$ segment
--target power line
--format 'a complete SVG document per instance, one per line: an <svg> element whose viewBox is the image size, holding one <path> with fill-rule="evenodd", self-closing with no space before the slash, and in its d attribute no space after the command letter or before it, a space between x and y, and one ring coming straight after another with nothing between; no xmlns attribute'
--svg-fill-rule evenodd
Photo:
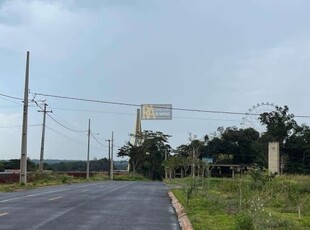
<svg viewBox="0 0 310 230"><path fill-rule="evenodd" d="M47 94L39 93L34 93L37 95L49 97L64 99L71 100L75 100L80 101L97 103L108 104L124 106L138 107L142 106L139 104L130 103L116 102L100 100L89 99L73 97L64 96ZM236 112L224 111L217 111L209 110L195 109L183 108L173 107L172 110L184 111L191 112L195 112L214 113L221 114L240 115L246 115L247 113Z"/></svg>
<svg viewBox="0 0 310 230"><path fill-rule="evenodd" d="M7 101L11 103L13 103L17 105L21 105L21 103L19 102L13 101L9 99L5 98L2 96L1 95L1 99Z"/></svg>
<svg viewBox="0 0 310 230"><path fill-rule="evenodd" d="M20 100L22 101L24 99L16 97L4 94L1 94L0 92L0 96L1 96L13 99Z"/></svg>
<svg viewBox="0 0 310 230"><path fill-rule="evenodd" d="M61 99L74 100L80 101L97 103L108 104L124 106L136 107L140 107L142 105L138 104L130 103L116 102L103 100L99 100L82 98L65 96L48 94L40 93L32 93L35 95L57 98ZM210 113L218 114L239 115L248 115L248 112L239 112L225 111L213 110L195 109L187 108L173 107L172 110L179 111L191 112ZM0 96L9 97L7 98L22 100L21 98L11 96L3 94L0 93ZM303 118L310 118L310 115L294 115L294 117ZM261 114L251 114L259 116Z"/></svg>
<svg viewBox="0 0 310 230"><path fill-rule="evenodd" d="M52 109L70 111L88 112L95 113L113 114L120 115L125 115L136 116L136 114L132 113L131 113L113 112L96 110L78 109L69 108L57 107L49 107ZM189 117L177 116L172 117L175 119L179 119L196 120L209 120L220 121L235 122L239 122L239 120L225 119L210 118L196 117Z"/></svg>
<svg viewBox="0 0 310 230"><path fill-rule="evenodd" d="M70 128L58 121L54 118L48 113L47 114L51 119L64 128L65 128L73 132L79 132L77 133L87 132L87 130L78 130L72 129ZM33 100L36 105L42 110L44 109L37 103L38 102Z"/></svg>
<svg viewBox="0 0 310 230"><path fill-rule="evenodd" d="M69 130L73 132L82 133L84 133L88 131L86 130L78 130L72 129L64 125L58 121L49 114L47 114L51 119L64 128Z"/></svg>
<svg viewBox="0 0 310 230"><path fill-rule="evenodd" d="M116 102L103 100L99 100L82 98L65 96L56 95L40 93L33 93L36 95L63 99L80 101L97 103L108 104L124 106L138 107L142 106L139 104L130 103ZM238 115L248 115L248 113L246 112L241 112L223 111L213 110L195 109L187 108L173 107L172 110L178 111L193 112L210 113L219 114ZM306 118L310 118L310 115L295 115L294 117ZM261 115L259 114L251 114L254 115Z"/></svg>
<svg viewBox="0 0 310 230"><path fill-rule="evenodd" d="M13 125L15 126L11 125L13 126L1 126L0 128L19 128L23 126L19 125ZM37 126L42 126L42 124L35 124L31 125L27 125L30 126L34 126L32 127Z"/></svg>
<svg viewBox="0 0 310 230"><path fill-rule="evenodd" d="M71 100L75 100L80 101L97 103L108 104L124 106L139 107L142 105L140 104L129 103L117 102L107 101L103 100L87 99L83 98L73 97L64 96L47 94L39 93L35 93L33 94L43 96L50 97L64 99ZM195 109L183 108L173 107L172 110L180 111L195 112L212 113L221 114L240 115L247 115L247 113L236 112L226 111L222 111Z"/></svg>
<svg viewBox="0 0 310 230"><path fill-rule="evenodd" d="M39 93L33 93L36 95L50 97L63 99L74 100L87 102L100 103L107 104L120 105L125 106L140 107L140 105L138 104L129 103L117 102L105 101L101 100L89 99L73 97L64 96L56 95L47 94Z"/></svg>
<svg viewBox="0 0 310 230"><path fill-rule="evenodd" d="M82 144L82 142L81 141L68 136L50 127L46 125L46 129L47 128L57 134L63 137L64 137L69 140L73 141L77 143Z"/></svg>
<svg viewBox="0 0 310 230"><path fill-rule="evenodd" d="M51 107L49 108L59 110L72 111L83 112L100 113L108 114L125 115L136 116L136 114L132 113L115 112L104 111L96 110L79 109L69 108L55 107Z"/></svg>
<svg viewBox="0 0 310 230"><path fill-rule="evenodd" d="M105 145L100 142L91 131L90 133L91 135L97 143L106 148L107 148L109 147Z"/></svg>

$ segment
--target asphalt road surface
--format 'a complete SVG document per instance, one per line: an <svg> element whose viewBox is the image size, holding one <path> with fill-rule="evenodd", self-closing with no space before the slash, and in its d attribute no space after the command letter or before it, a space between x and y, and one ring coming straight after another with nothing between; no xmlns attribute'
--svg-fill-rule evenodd
<svg viewBox="0 0 310 230"><path fill-rule="evenodd" d="M79 230L140 230L180 230L179 224L167 194L167 188L163 183L157 182L103 182L46 187L38 189L8 193L0 193L0 230Z"/></svg>

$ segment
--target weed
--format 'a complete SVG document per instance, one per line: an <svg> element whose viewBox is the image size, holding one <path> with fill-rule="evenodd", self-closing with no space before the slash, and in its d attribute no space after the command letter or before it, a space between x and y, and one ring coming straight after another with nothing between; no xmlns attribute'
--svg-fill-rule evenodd
<svg viewBox="0 0 310 230"><path fill-rule="evenodd" d="M201 179L191 178L188 182L184 188L185 190L186 198L186 202L188 206L190 200L192 196L197 190L199 185L201 185Z"/></svg>

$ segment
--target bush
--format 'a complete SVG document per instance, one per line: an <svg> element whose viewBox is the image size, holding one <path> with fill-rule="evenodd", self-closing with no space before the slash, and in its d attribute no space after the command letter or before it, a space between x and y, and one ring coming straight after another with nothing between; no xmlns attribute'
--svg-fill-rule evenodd
<svg viewBox="0 0 310 230"><path fill-rule="evenodd" d="M191 178L187 183L185 187L186 200L187 206L189 202L189 201L191 198L194 192L196 192L198 188L198 186L202 184L202 183L201 179Z"/></svg>
<svg viewBox="0 0 310 230"><path fill-rule="evenodd" d="M274 178L275 178L276 174L274 174L268 175L265 170L264 170L259 167L254 167L250 170L251 182L251 188L254 189L261 189L270 181Z"/></svg>
<svg viewBox="0 0 310 230"><path fill-rule="evenodd" d="M64 175L63 175L61 180L63 184L64 183L68 183L69 181L72 177L66 174Z"/></svg>
<svg viewBox="0 0 310 230"><path fill-rule="evenodd" d="M235 221L236 225L236 230L252 230L254 229L254 225L252 217L247 213L245 212L240 212L240 213L236 215Z"/></svg>

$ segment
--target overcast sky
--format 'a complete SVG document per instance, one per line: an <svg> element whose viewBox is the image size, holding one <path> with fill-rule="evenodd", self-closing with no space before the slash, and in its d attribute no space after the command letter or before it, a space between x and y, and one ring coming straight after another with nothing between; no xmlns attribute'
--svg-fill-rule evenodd
<svg viewBox="0 0 310 230"><path fill-rule="evenodd" d="M296 115L310 115L310 109L308 105L310 62L310 0L190 0L52 0L48 1L28 0L0 0L0 94L23 98L26 52L30 50L30 100L34 97L34 93L40 93L115 102L138 104L152 103L171 104L175 107L217 111L246 112L255 105L268 102L280 106L288 105L290 112ZM129 134L133 131L137 107L75 101L41 96L36 96L35 101L46 99L49 109L54 111L47 119L45 158L52 159L76 159L85 160L87 152L87 133L70 131L69 129L85 131L91 118L91 129L99 143L92 137L91 142L91 158L107 157L108 151L106 139L110 138L113 130L115 138L115 151L129 140ZM188 143L189 132L200 138L207 134L211 137L219 126L241 126L243 115L235 115L173 111L173 119L165 121L142 121L142 128L172 135L170 139L172 147ZM0 96L0 159L20 158L22 114L22 101ZM28 156L33 159L39 159L42 127L42 113L36 112L39 108L32 102L29 108ZM272 106L258 106L256 111L261 112L268 110ZM296 118L297 122L309 124L309 119Z"/></svg>

